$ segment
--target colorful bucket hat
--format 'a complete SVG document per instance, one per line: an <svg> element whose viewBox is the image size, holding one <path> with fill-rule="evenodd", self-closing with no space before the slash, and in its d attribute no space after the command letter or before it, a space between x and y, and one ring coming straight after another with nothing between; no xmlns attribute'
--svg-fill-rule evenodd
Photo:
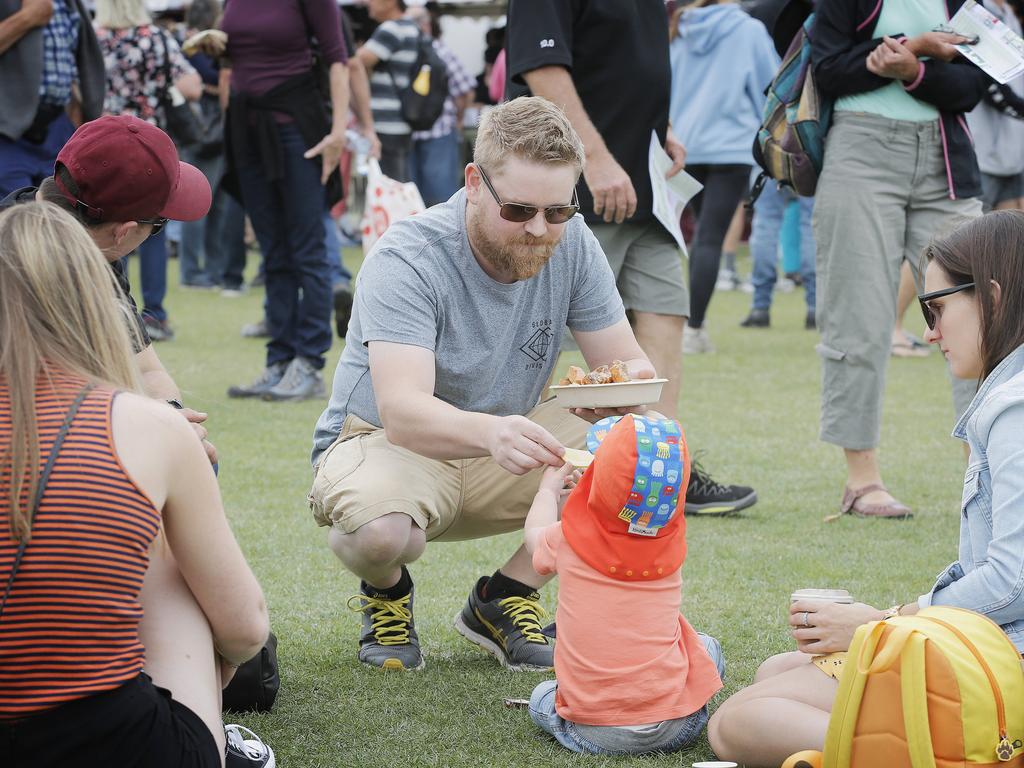
<svg viewBox="0 0 1024 768"><path fill-rule="evenodd" d="M690 463L683 429L675 420L630 415L600 420L588 432L588 446L595 454L595 459L567 500L562 513L562 527L565 538L576 554L596 571L623 581L661 579L681 567L686 554L684 502L690 471Z"/></svg>

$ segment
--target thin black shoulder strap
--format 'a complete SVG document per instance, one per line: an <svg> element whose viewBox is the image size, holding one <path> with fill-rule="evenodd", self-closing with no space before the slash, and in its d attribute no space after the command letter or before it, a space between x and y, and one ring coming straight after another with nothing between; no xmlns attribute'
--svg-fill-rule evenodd
<svg viewBox="0 0 1024 768"><path fill-rule="evenodd" d="M81 389L69 408L59 432L49 453L48 458L40 477L29 515L29 522L30 528L43 497L49 478L63 442L82 403L95 386L91 383L86 385ZM23 539L19 545L3 595L0 599L0 617L2 617L3 611L10 594L15 576L18 570L29 539Z"/></svg>

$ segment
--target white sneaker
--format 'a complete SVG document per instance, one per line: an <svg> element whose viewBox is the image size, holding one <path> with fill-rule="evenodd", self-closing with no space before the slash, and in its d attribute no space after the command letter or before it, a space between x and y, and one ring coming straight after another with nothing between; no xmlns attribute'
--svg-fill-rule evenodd
<svg viewBox="0 0 1024 768"><path fill-rule="evenodd" d="M225 735L227 740L225 768L275 768L276 762L273 750L267 745L252 731L242 726L233 724L224 725Z"/></svg>
<svg viewBox="0 0 1024 768"><path fill-rule="evenodd" d="M775 288L779 293L792 293L796 288L795 282L791 279L784 277L779 279Z"/></svg>
<svg viewBox="0 0 1024 768"><path fill-rule="evenodd" d="M714 352L715 348L709 336L706 325L696 329L685 324L684 330L682 350L684 354L701 354Z"/></svg>
<svg viewBox="0 0 1024 768"><path fill-rule="evenodd" d="M740 282L738 274L735 271L727 269L721 269L718 275L715 287L715 291L732 291L736 290Z"/></svg>

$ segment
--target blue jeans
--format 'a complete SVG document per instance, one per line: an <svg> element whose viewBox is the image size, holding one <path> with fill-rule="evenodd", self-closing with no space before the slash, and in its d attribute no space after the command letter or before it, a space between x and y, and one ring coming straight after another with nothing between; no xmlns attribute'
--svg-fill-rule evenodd
<svg viewBox="0 0 1024 768"><path fill-rule="evenodd" d="M138 248L140 263L140 279L144 305L142 313L163 322L167 319L167 313L163 305L167 290L167 265L168 259L166 233L163 229L158 234L149 236Z"/></svg>
<svg viewBox="0 0 1024 768"><path fill-rule="evenodd" d="M206 232L204 236L206 251L206 270L212 280L226 288L238 289L242 287L247 257L245 242L245 211L237 200L221 188L216 188L211 208L206 218Z"/></svg>
<svg viewBox="0 0 1024 768"><path fill-rule="evenodd" d="M0 135L0 198L4 197L15 190L27 186L38 186L43 179L53 175L56 156L73 133L75 129L65 112L61 112L49 125L46 138L38 145L23 139L13 141Z"/></svg>
<svg viewBox="0 0 1024 768"><path fill-rule="evenodd" d="M446 201L462 186L460 178L460 148L459 135L455 130L439 138L419 140L413 140L409 163L411 179L416 184L427 207Z"/></svg>
<svg viewBox="0 0 1024 768"><path fill-rule="evenodd" d="M352 274L344 265L341 253L342 246L337 224L328 210L324 214L325 244L330 274L330 280L332 287L336 285L350 285Z"/></svg>
<svg viewBox="0 0 1024 768"><path fill-rule="evenodd" d="M752 282L754 287L753 308L767 310L771 308L773 290L777 279L777 269L778 253L784 214L787 204L796 197L792 191L769 180L755 204L750 240L750 248L753 264ZM798 198L800 207L801 239L801 262L800 273L803 280L807 312L814 312L816 303L815 244L811 223L814 202L813 198Z"/></svg>
<svg viewBox="0 0 1024 768"><path fill-rule="evenodd" d="M215 227L209 226L213 214L212 210L203 218L181 224L181 238L178 252L181 284L201 283L206 276L216 279L220 276L211 273L210 256L220 245L216 238ZM194 151L182 150L182 160L195 166L204 174L213 190L217 190L223 171L224 160L222 156L207 158L199 158Z"/></svg>
<svg viewBox="0 0 1024 768"><path fill-rule="evenodd" d="M326 204L324 188L320 182L320 162L302 157L307 148L295 124L277 124L283 154L284 178L272 182L268 179L257 155L238 158L238 174L245 205L261 248L265 265L266 314L270 339L267 345L266 366L287 362L297 356L305 357L318 369L324 366L324 355L330 347L332 336L330 321L332 305L330 274L325 244L324 213Z"/></svg>
<svg viewBox="0 0 1024 768"><path fill-rule="evenodd" d="M555 694L558 681L546 681L539 684L532 693L529 706L530 715L535 724L550 734L564 747L577 753L606 755L668 753L683 749L693 744L705 729L709 718L707 705L686 717L665 721L640 731L614 726L589 726L562 719L555 710ZM718 669L720 677L724 678L725 664L720 643L714 638L700 633L701 639Z"/></svg>

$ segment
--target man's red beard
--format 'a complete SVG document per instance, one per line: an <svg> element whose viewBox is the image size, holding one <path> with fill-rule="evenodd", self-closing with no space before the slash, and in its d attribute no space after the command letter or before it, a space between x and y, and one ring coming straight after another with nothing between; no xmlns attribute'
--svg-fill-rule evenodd
<svg viewBox="0 0 1024 768"><path fill-rule="evenodd" d="M549 260L562 236L553 238L537 237L524 233L513 237L501 238L495 236L485 228L479 218L467 212L467 223L472 244L483 258L503 274L516 280L525 280L537 274Z"/></svg>

